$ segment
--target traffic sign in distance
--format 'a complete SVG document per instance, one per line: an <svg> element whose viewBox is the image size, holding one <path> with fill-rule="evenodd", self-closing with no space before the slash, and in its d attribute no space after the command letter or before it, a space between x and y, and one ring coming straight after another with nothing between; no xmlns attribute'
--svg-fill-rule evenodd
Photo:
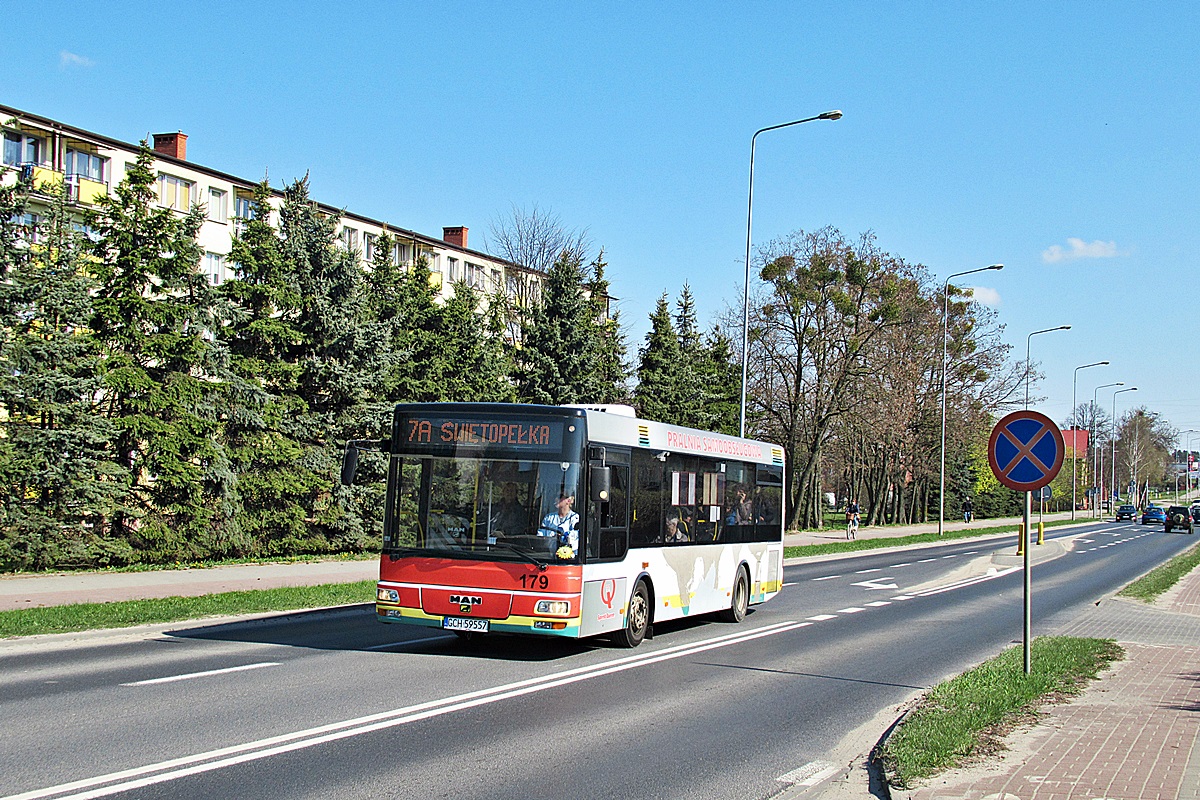
<svg viewBox="0 0 1200 800"><path fill-rule="evenodd" d="M1039 412L1024 410L1011 413L1000 420L991 433L988 450L989 463L996 477L1003 485L1018 491L1033 491L1049 484L1058 473L1064 460L1065 448L1061 432L1054 422Z"/></svg>

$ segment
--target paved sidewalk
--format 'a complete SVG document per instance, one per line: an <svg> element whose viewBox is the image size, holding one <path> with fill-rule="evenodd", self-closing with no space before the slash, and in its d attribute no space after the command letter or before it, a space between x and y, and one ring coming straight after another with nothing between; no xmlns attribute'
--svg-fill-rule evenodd
<svg viewBox="0 0 1200 800"><path fill-rule="evenodd" d="M198 596L221 592L374 580L378 575L378 559L354 561L330 561L299 563L239 565L192 569L127 572L90 572L37 575L12 575L0 577L0 610L71 604L180 596Z"/></svg>
<svg viewBox="0 0 1200 800"><path fill-rule="evenodd" d="M1103 674L1082 695L1065 704L1047 707L1037 725L1014 732L1006 739L1010 750L986 764L947 773L912 791L893 791L894 800L1191 800L1200 796L1200 572L1195 570L1151 607L1136 601L1108 598L1075 619L1057 633L1117 639L1126 651L1126 659Z"/></svg>

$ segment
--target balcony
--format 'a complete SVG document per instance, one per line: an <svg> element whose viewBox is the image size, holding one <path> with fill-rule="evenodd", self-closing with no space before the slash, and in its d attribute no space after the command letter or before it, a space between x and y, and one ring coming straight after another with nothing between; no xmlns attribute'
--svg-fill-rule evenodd
<svg viewBox="0 0 1200 800"><path fill-rule="evenodd" d="M35 193L46 194L46 185L65 187L68 201L94 206L98 198L108 195L108 184L77 174L68 175L41 164L25 163L20 166L20 180L29 183Z"/></svg>

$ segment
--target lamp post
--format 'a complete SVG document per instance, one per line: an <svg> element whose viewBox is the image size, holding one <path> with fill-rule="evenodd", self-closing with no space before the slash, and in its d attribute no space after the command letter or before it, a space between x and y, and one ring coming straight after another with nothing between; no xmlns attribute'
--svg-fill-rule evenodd
<svg viewBox="0 0 1200 800"><path fill-rule="evenodd" d="M1191 450L1190 446L1191 440L1191 434L1200 432L1194 429L1190 429L1183 432L1186 436L1186 447L1184 463L1185 467L1185 486L1184 499L1186 500L1191 488L1190 471L1190 458Z"/></svg>
<svg viewBox="0 0 1200 800"><path fill-rule="evenodd" d="M1097 480L1097 487L1098 495L1101 499L1101 505L1103 498L1103 492L1098 491L1102 488L1102 470L1100 466L1101 449L1097 444L1093 450L1094 472L1093 470L1094 479ZM1125 382L1115 382L1096 387L1094 392L1093 407L1093 422L1094 420L1095 410L1098 406L1098 390L1115 386L1123 386ZM1094 511L1097 512L1093 515L1098 518L1101 507L1098 505ZM1098 431L1093 429L1090 435L1093 441Z"/></svg>
<svg viewBox="0 0 1200 800"><path fill-rule="evenodd" d="M1077 413L1076 402L1076 393L1078 372L1082 369L1105 365L1111 363L1108 360L1076 367L1073 376L1072 415L1076 432L1078 428L1077 422L1074 418ZM1072 440L1072 495L1071 520L1075 520L1076 498L1076 457L1075 446L1077 437L1073 433Z"/></svg>
<svg viewBox="0 0 1200 800"><path fill-rule="evenodd" d="M1116 433L1115 403L1116 395L1126 392L1137 391L1137 387L1130 387L1132 388L1123 389L1116 391L1113 396L1113 407L1111 423L1112 431L1112 448L1110 460L1111 480L1111 486L1112 490L1116 490L1115 477L1115 455Z"/></svg>
<svg viewBox="0 0 1200 800"><path fill-rule="evenodd" d="M954 278L984 271L1003 269L1004 264L994 264L989 266L956 273L947 277L944 286L943 331L943 349L941 387L941 456L939 506L938 535L942 535L944 531L945 485L946 416L948 333L948 289L950 281Z"/></svg>
<svg viewBox="0 0 1200 800"><path fill-rule="evenodd" d="M757 136L764 132L818 120L837 120L843 116L842 110L831 110L815 116L761 128L753 134L751 143L747 223L747 232L745 254L745 277L743 311L744 311L742 352L742 370L740 412L740 436L745 437L748 357L749 309L750 261L754 174L754 156Z"/></svg>
<svg viewBox="0 0 1200 800"><path fill-rule="evenodd" d="M1072 327L1069 325L1065 325L1052 328L1035 331L1031 333L1027 336L1026 381L1025 379L1025 408L1027 411L1029 404L1029 389L1031 368L1030 353L1030 347L1032 336L1062 330L1068 330Z"/></svg>

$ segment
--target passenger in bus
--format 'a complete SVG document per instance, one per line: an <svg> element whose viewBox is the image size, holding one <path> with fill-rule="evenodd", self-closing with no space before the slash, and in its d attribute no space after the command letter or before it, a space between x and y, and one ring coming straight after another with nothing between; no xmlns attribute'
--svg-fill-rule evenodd
<svg viewBox="0 0 1200 800"><path fill-rule="evenodd" d="M517 497L517 485L511 481L504 484L502 490L502 499L494 511L493 531L495 535L507 536L526 534L529 523L528 513Z"/></svg>
<svg viewBox="0 0 1200 800"><path fill-rule="evenodd" d="M537 535L545 537L557 537L559 545L567 545L576 550L578 549L579 537L578 529L579 515L571 509L575 499L571 494L560 493L556 503L556 509L543 517Z"/></svg>
<svg viewBox="0 0 1200 800"><path fill-rule="evenodd" d="M753 503L749 498L747 488L739 484L733 488L733 499L727 511L725 521L727 525L741 525L754 524L754 510Z"/></svg>
<svg viewBox="0 0 1200 800"><path fill-rule="evenodd" d="M665 523L664 543L686 542L690 540L685 524L680 519L678 512L672 510L666 518Z"/></svg>

